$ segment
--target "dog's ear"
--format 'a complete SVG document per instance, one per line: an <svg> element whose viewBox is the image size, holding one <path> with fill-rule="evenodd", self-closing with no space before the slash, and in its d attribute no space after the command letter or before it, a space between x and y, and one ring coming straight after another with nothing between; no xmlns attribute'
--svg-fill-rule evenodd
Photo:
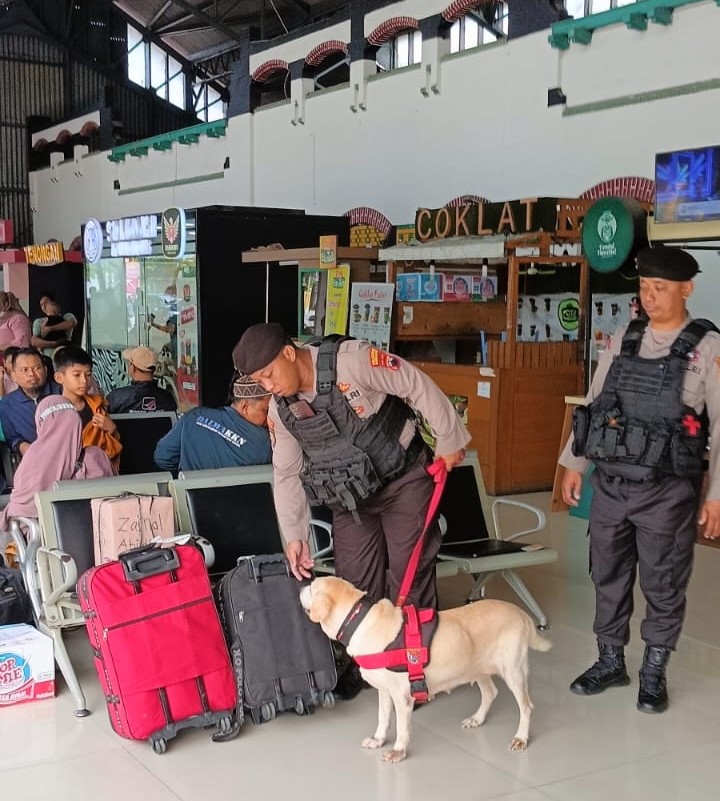
<svg viewBox="0 0 720 801"><path fill-rule="evenodd" d="M328 616L330 614L332 605L329 596L325 593L319 593L313 597L309 612L309 616L310 620L316 623L322 623Z"/></svg>

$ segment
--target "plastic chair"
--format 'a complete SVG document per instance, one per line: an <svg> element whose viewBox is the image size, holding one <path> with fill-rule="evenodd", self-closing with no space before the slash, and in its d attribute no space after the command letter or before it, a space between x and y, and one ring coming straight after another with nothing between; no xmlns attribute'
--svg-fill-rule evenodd
<svg viewBox="0 0 720 801"><path fill-rule="evenodd" d="M546 524L545 514L535 506L507 498L490 499L486 491L476 451L468 451L465 461L450 472L440 506L440 513L445 520L447 527L438 556L439 560L456 565L461 572L469 574L476 580L468 596L468 602L484 597L485 587L493 576L499 575L507 582L538 621L538 629L548 628L548 619L516 571L520 568L555 562L558 557L557 551L527 542L517 543L517 539L542 530ZM535 516L535 525L506 534L502 531L500 512L503 507L525 510Z"/></svg>

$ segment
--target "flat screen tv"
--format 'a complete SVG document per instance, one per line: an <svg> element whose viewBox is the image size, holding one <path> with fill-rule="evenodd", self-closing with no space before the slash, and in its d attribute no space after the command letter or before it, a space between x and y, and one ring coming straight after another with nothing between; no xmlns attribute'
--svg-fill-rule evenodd
<svg viewBox="0 0 720 801"><path fill-rule="evenodd" d="M655 161L656 196L655 203L655 223L666 223L694 222L712 220L720 220L720 145L694 149L689 149L657 154Z"/></svg>

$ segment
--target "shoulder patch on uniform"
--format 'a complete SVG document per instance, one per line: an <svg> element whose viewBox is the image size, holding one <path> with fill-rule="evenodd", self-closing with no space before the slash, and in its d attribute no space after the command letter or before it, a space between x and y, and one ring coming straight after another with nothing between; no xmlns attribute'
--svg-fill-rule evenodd
<svg viewBox="0 0 720 801"><path fill-rule="evenodd" d="M369 350L369 355L371 367L381 367L392 370L400 370L400 361L398 357L374 347Z"/></svg>
<svg viewBox="0 0 720 801"><path fill-rule="evenodd" d="M345 393L349 391L351 387L350 383L341 382L337 384L338 388L341 393Z"/></svg>

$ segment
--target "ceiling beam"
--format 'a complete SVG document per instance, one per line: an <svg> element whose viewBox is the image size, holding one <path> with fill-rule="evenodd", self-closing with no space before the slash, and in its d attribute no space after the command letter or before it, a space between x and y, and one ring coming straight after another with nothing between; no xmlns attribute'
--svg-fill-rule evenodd
<svg viewBox="0 0 720 801"><path fill-rule="evenodd" d="M239 48L239 43L233 43L229 44L226 42L195 52L190 55L190 60L195 64L210 60L227 54Z"/></svg>
<svg viewBox="0 0 720 801"><path fill-rule="evenodd" d="M306 16L311 17L313 16L312 12L309 5L301 0L286 0L287 3L294 6L302 11Z"/></svg>
<svg viewBox="0 0 720 801"><path fill-rule="evenodd" d="M148 30L152 30L154 25L163 17L172 4L172 0L166 0L158 9L148 22L146 26Z"/></svg>
<svg viewBox="0 0 720 801"><path fill-rule="evenodd" d="M178 36L193 33L203 32L211 30L216 30L216 26L199 22L195 24L189 24L182 27L174 28L165 28L156 31L157 34L166 37ZM253 23L256 19L255 15L249 16L240 16L225 20L224 21L226 25L238 26L249 25Z"/></svg>
<svg viewBox="0 0 720 801"><path fill-rule="evenodd" d="M241 42L245 41L244 37L227 24L222 22L202 11L187 0L171 0L175 5L180 7L193 14L199 19L207 23L235 41Z"/></svg>

